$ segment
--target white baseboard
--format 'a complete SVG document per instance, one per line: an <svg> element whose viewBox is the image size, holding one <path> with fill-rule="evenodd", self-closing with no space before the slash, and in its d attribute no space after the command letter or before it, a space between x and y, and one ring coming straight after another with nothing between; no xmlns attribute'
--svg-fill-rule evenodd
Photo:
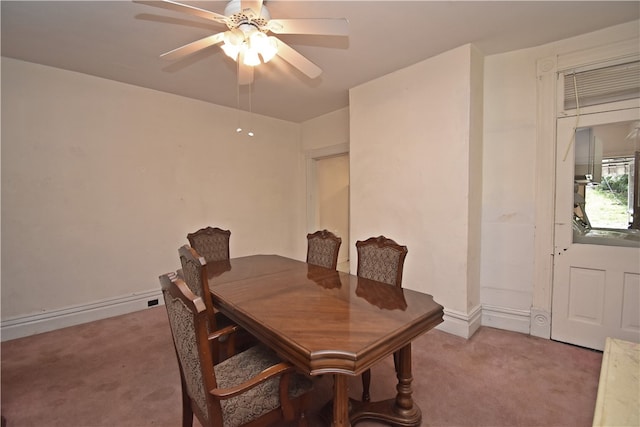
<svg viewBox="0 0 640 427"><path fill-rule="evenodd" d="M530 326L531 314L530 310L521 310L483 304L482 307L482 325L511 331L529 334L530 332Z"/></svg>
<svg viewBox="0 0 640 427"><path fill-rule="evenodd" d="M478 306L468 314L444 308L444 322L438 325L437 329L468 339L474 334L481 325L500 329L529 334L534 332L530 326L533 313L528 310L520 310L483 304L482 306ZM539 334L535 336L543 336L543 334Z"/></svg>
<svg viewBox="0 0 640 427"><path fill-rule="evenodd" d="M481 325L481 315L482 313L481 306L477 306L468 314L444 308L444 322L438 325L437 329L441 330L448 333L468 339L474 334Z"/></svg>
<svg viewBox="0 0 640 427"><path fill-rule="evenodd" d="M548 339L550 339L551 335L551 314L548 310L532 307L530 317L530 335L538 337Z"/></svg>
<svg viewBox="0 0 640 427"><path fill-rule="evenodd" d="M160 306L164 303L160 289L112 298L87 304L7 319L0 322L0 333L1 341L5 341L115 316L141 310L149 307L149 301L157 300ZM484 304L475 308L468 314L444 308L444 322L438 325L437 329L468 339L474 334L481 325L549 338L546 331L549 327L549 322L539 327L540 331L532 327L532 317L536 314L536 318L540 318L540 313L527 310L520 310Z"/></svg>
<svg viewBox="0 0 640 427"><path fill-rule="evenodd" d="M1 341L5 341L23 337L102 319L145 309L149 307L149 302L156 300L158 305L164 304L161 291L157 289L118 297L110 298L95 302L76 306L2 320L0 324L0 331Z"/></svg>

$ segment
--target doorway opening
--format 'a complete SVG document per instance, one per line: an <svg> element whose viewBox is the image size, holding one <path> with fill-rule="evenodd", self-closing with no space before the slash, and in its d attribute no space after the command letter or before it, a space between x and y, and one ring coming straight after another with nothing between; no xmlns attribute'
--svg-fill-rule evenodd
<svg viewBox="0 0 640 427"><path fill-rule="evenodd" d="M349 154L343 145L313 152L308 156L307 169L308 178L307 183L308 204L307 227L309 232L326 229L332 232L343 240L339 252L337 270L349 273Z"/></svg>

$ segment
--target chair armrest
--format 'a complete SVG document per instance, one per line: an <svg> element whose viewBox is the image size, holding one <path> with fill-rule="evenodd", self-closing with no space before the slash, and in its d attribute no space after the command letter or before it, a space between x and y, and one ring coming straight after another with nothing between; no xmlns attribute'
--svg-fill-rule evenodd
<svg viewBox="0 0 640 427"><path fill-rule="evenodd" d="M159 276L161 287L163 291L163 293L168 290L171 285L172 280L176 278L178 273L174 272L169 272Z"/></svg>
<svg viewBox="0 0 640 427"><path fill-rule="evenodd" d="M218 388L210 390L209 393L218 399L222 400L231 398L240 394L276 376L294 371L294 366L286 362L282 362L267 368L251 379L233 387L222 389Z"/></svg>
<svg viewBox="0 0 640 427"><path fill-rule="evenodd" d="M210 332L208 336L208 340L211 341L217 339L226 335L231 335L235 333L239 330L239 326L237 325L230 325L213 332Z"/></svg>

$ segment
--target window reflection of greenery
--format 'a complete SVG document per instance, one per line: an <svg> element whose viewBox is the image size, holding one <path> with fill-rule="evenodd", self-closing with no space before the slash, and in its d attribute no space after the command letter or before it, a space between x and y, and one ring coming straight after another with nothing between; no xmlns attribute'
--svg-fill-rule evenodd
<svg viewBox="0 0 640 427"><path fill-rule="evenodd" d="M629 214L628 210L629 202L629 176L627 173L618 175L603 175L601 184L587 187L586 202L586 207L587 214L593 227L613 228L626 229L629 225Z"/></svg>

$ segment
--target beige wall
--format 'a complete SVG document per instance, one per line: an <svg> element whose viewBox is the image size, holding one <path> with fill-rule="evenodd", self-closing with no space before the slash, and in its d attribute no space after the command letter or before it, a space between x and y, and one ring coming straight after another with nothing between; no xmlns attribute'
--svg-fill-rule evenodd
<svg viewBox="0 0 640 427"><path fill-rule="evenodd" d="M347 107L315 118L302 123L302 141L304 150L308 151L326 148L326 147L349 143L349 108Z"/></svg>
<svg viewBox="0 0 640 427"><path fill-rule="evenodd" d="M373 236L383 235L409 247L404 269L403 286L432 294L451 313L465 317L479 307L479 205L481 189L481 113L475 111L482 97L482 58L471 45L466 45L354 88L350 91L351 167L351 240L361 240ZM355 260L357 256L352 246L351 259Z"/></svg>
<svg viewBox="0 0 640 427"><path fill-rule="evenodd" d="M498 307L525 311L530 309L533 283L535 199L536 105L535 57L524 51L518 51L507 54L489 56L485 58L483 192L482 227L482 303Z"/></svg>
<svg viewBox="0 0 640 427"><path fill-rule="evenodd" d="M300 143L300 125L254 115L254 139L235 134L236 110L120 83L2 57L2 319L44 312L159 288L157 275L178 268L177 248L186 242L186 233L210 224L231 230L231 256L256 253L276 253L303 259L306 249L304 215L304 159Z"/></svg>

